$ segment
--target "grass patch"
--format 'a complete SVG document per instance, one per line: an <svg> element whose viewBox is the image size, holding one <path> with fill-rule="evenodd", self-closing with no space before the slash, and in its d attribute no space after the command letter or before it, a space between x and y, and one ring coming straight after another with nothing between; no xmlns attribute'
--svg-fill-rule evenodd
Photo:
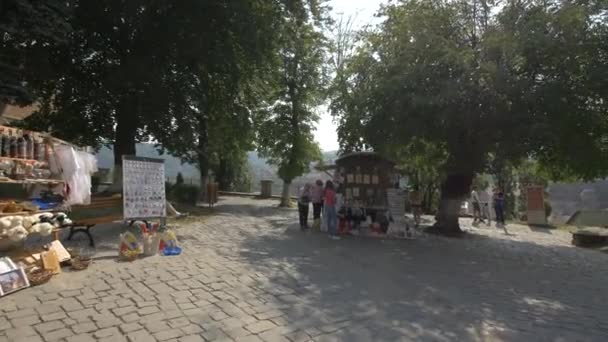
<svg viewBox="0 0 608 342"><path fill-rule="evenodd" d="M167 217L168 222L178 224L186 223L190 223L203 220L213 214L213 209L206 206L204 207L187 204L179 203L173 203L173 205L177 211L183 214L187 214L187 216L178 218L170 216Z"/></svg>

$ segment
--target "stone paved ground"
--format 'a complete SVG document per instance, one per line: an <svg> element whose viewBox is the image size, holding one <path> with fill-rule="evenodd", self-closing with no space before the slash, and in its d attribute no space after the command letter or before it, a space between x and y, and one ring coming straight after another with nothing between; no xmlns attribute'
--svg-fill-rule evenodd
<svg viewBox="0 0 608 342"><path fill-rule="evenodd" d="M98 247L98 259L87 271L65 272L43 286L28 289L0 299L0 341L185 341L577 341L608 341L608 254L568 247L569 235L561 231L531 230L526 227L509 227L510 236L494 228L469 228L472 236L458 240L424 235L413 241L403 241L357 238L333 241L321 234L298 232L293 211L272 208L273 202L230 198L223 201L214 215L202 221L189 220L181 223L177 233L185 249L183 255L176 257L153 257L130 263L116 263L114 256L116 228L100 229L95 233L114 236Z"/></svg>

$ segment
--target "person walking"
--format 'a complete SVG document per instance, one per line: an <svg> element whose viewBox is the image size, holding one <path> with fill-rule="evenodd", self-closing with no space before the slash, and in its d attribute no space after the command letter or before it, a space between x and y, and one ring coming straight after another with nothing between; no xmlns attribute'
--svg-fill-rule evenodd
<svg viewBox="0 0 608 342"><path fill-rule="evenodd" d="M491 227L491 214L490 210L491 206L491 196L488 191L484 189L478 192L481 208L481 216L483 220L487 220L487 225Z"/></svg>
<svg viewBox="0 0 608 342"><path fill-rule="evenodd" d="M474 187L471 193L471 200L473 207L473 223L474 225L480 222L484 223L481 212L481 208L480 199L478 193Z"/></svg>
<svg viewBox="0 0 608 342"><path fill-rule="evenodd" d="M421 221L422 209L422 196L419 190L419 189L418 185L414 186L413 190L409 192L409 200L413 215L416 227L420 225Z"/></svg>
<svg viewBox="0 0 608 342"><path fill-rule="evenodd" d="M306 183L300 193L300 195L298 198L298 203L299 221L301 230L305 230L309 228L308 223L309 205L311 201L311 185L308 183Z"/></svg>
<svg viewBox="0 0 608 342"><path fill-rule="evenodd" d="M332 181L328 180L326 183L324 195L324 213L326 217L329 237L338 241L340 238L337 234L337 214L336 210L337 198L335 189Z"/></svg>
<svg viewBox="0 0 608 342"><path fill-rule="evenodd" d="M501 191L497 190L495 193L494 198L494 210L495 208L497 226L501 224L504 228L505 222L504 214L505 206L505 200L504 193Z"/></svg>
<svg viewBox="0 0 608 342"><path fill-rule="evenodd" d="M311 193L312 193L313 217L313 228L319 230L321 225L321 212L323 208L323 192L324 192L322 180L317 180L315 185L313 185Z"/></svg>

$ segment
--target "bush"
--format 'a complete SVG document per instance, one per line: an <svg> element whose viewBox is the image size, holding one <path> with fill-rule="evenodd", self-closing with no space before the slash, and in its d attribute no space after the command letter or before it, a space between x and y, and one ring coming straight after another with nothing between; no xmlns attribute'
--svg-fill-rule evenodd
<svg viewBox="0 0 608 342"><path fill-rule="evenodd" d="M195 185L181 184L176 184L171 187L170 197L168 194L168 198L169 198L179 203L189 204L194 205L197 203L200 190L199 186Z"/></svg>
<svg viewBox="0 0 608 342"><path fill-rule="evenodd" d="M181 172L178 172L177 176L176 177L176 181L175 185L180 185L184 184L184 180L183 176Z"/></svg>

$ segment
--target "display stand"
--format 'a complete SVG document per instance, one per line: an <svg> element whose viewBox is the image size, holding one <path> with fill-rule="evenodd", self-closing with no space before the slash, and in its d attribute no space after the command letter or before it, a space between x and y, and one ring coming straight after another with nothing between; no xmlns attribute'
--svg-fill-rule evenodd
<svg viewBox="0 0 608 342"><path fill-rule="evenodd" d="M162 224L165 225L166 215L165 175L164 160L159 159L131 156L123 156L123 213L125 221L160 219Z"/></svg>
<svg viewBox="0 0 608 342"><path fill-rule="evenodd" d="M144 248L141 250L134 235L129 232L121 234L120 255L123 260L133 261L142 251L145 256L151 256L158 253L161 235L159 230L153 231L149 221L153 219L160 219L160 227L164 227L166 223L165 173L164 166L164 160L132 156L123 156L122 170L123 178L123 212L124 220L128 222L143 221L145 226L141 228Z"/></svg>
<svg viewBox="0 0 608 342"><path fill-rule="evenodd" d="M65 181L61 179L63 170L54 152L54 145L65 145L74 146L62 140L52 137L45 133L35 132L18 128L0 125L0 186L19 185L25 189L25 194L19 195L12 191L5 191L0 206L0 218L6 217L29 216L45 213L56 213L60 211L61 205L48 209L29 210L35 208L29 200L32 191L40 188L57 193L63 193ZM0 249L6 250L19 246L17 242L3 241L8 239L8 229L5 228L3 232L0 228ZM55 228L52 233L56 240L60 228ZM10 204L17 207L18 211L6 209ZM51 161L55 163L55 169L51 169Z"/></svg>

